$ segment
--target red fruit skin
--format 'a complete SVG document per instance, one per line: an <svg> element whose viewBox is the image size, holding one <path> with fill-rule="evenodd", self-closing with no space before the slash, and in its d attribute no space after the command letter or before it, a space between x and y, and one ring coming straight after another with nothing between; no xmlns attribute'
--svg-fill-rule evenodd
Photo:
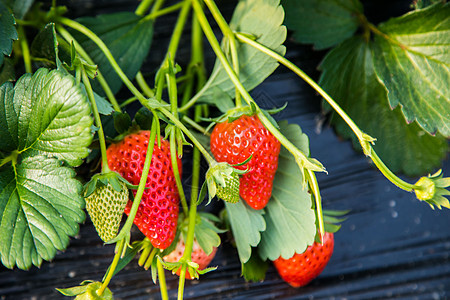
<svg viewBox="0 0 450 300"><path fill-rule="evenodd" d="M208 266L215 256L217 249L216 247L213 247L213 251L208 255L205 253L196 240L194 240L193 247L191 255L191 260L199 265L198 270L202 270L208 267ZM184 254L185 246L184 242L181 238L177 244L176 249L169 254L164 257L164 261L169 262L178 262ZM186 279L192 280L191 276L190 276L189 272L186 272ZM181 266L175 273L179 276L181 272Z"/></svg>
<svg viewBox="0 0 450 300"><path fill-rule="evenodd" d="M150 168L146 184L147 189L145 190L135 218L134 222L143 234L149 238L153 246L160 249L165 249L172 243L175 237L179 210L179 197L170 157L170 150L168 141L161 139L161 147L159 148L155 142ZM107 150L108 165L110 169L117 172L133 185L138 185L141 177L148 145L150 131L141 131L128 135L120 142L109 146ZM128 216L133 202L130 199L125 209L125 212ZM182 167L180 158L178 161L178 168L181 176Z"/></svg>
<svg viewBox="0 0 450 300"><path fill-rule="evenodd" d="M232 165L241 163L253 155L250 161L242 166L235 167L241 170L249 169L250 171L240 177L240 195L247 203L251 207L255 209L262 209L267 205L272 193L273 181L278 165L278 157L280 152L281 144L263 125L257 116L249 116L243 115L238 119L230 123L226 121L225 122L216 124L211 134L211 150L215 158L219 162L226 162Z"/></svg>
<svg viewBox="0 0 450 300"><path fill-rule="evenodd" d="M279 258L274 261L274 265L282 279L295 288L307 285L323 271L332 256L334 245L334 234L326 232L324 236L322 244L316 242L311 246L309 246L305 252L301 254L296 254L288 259Z"/></svg>

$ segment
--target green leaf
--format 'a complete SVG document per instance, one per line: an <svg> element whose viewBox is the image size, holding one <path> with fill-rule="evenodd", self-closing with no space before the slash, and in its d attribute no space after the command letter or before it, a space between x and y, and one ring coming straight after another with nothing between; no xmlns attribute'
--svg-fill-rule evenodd
<svg viewBox="0 0 450 300"><path fill-rule="evenodd" d="M13 268L15 264L21 269L29 269L31 265L40 266L43 260L51 260L55 255L57 250L62 250L66 248L69 242L69 236L75 236L79 230L79 223L84 222L85 216L83 209L84 201L80 195L82 188L81 183L73 177L77 174L71 168L62 166L61 162L54 158L49 158L43 155L38 155L33 157L27 157L14 167L10 164L4 165L0 170L0 251L2 263L9 268Z"/></svg>
<svg viewBox="0 0 450 300"><path fill-rule="evenodd" d="M69 288L56 288L56 290L65 296L74 297L78 295L82 294L86 292L88 288L88 285L84 285L80 286L77 286Z"/></svg>
<svg viewBox="0 0 450 300"><path fill-rule="evenodd" d="M336 45L353 35L357 29L359 25L358 15L362 14L363 9L361 3L357 0L282 0L282 5L284 6L286 13L285 23L288 28L293 31L293 36L295 40L301 43L313 44L316 49L325 49Z"/></svg>
<svg viewBox="0 0 450 300"><path fill-rule="evenodd" d="M266 224L263 215L265 210L255 210L251 208L241 199L239 202L232 204L224 201L231 226L232 231L236 244L240 261L241 263L245 263L250 259L252 251L252 247L256 247L260 242L261 238L261 233L259 232L266 230Z"/></svg>
<svg viewBox="0 0 450 300"><path fill-rule="evenodd" d="M5 2L12 10L16 19L23 19L26 14L29 10L34 2L34 0L5 0Z"/></svg>
<svg viewBox="0 0 450 300"><path fill-rule="evenodd" d="M241 32L255 36L258 42L270 48L279 53L284 55L285 51L283 44L286 38L286 29L282 24L284 17L284 13L283 9L279 4L280 0L241 0L237 5L230 23L230 26L232 30ZM240 76L240 80L247 90L251 90L261 83L267 77L278 67L278 63L273 59L250 46L243 44L238 44L237 49L239 62ZM216 60L215 66L209 79L203 88L193 97L202 103L208 103L216 105L223 113L234 106L232 99L235 97L235 88L233 84L219 60ZM223 41L222 44L226 54L231 53L227 47L229 41Z"/></svg>
<svg viewBox="0 0 450 300"><path fill-rule="evenodd" d="M117 132L120 133L125 133L130 128L131 124L131 118L129 114L125 112L114 112L113 114L114 122L114 126Z"/></svg>
<svg viewBox="0 0 450 300"><path fill-rule="evenodd" d="M0 0L0 66L2 66L4 58L4 55L10 55L12 51L13 40L18 40L18 35L17 31L15 27L15 20L13 16L9 11L7 7Z"/></svg>
<svg viewBox="0 0 450 300"><path fill-rule="evenodd" d="M14 81L15 79L15 70L14 65L12 59L6 58L2 66L0 66L0 85L8 81Z"/></svg>
<svg viewBox="0 0 450 300"><path fill-rule="evenodd" d="M137 255L140 249L136 246L134 245L131 247L126 247L125 254L121 256L115 269L113 273L113 277L114 276L118 273L130 263ZM111 265L110 265L105 273L105 274L102 280L103 282L106 278L108 273L111 267Z"/></svg>
<svg viewBox="0 0 450 300"><path fill-rule="evenodd" d="M200 213L200 223L197 223L195 227L195 237L200 246L207 255L211 254L214 247L219 247L221 240L217 232L224 232L218 229L214 224L205 217L205 215Z"/></svg>
<svg viewBox="0 0 450 300"><path fill-rule="evenodd" d="M94 97L97 107L99 113L103 115L110 115L115 111L111 103L103 97L98 94L94 91ZM87 92L83 83L80 83L83 93L87 96Z"/></svg>
<svg viewBox="0 0 450 300"><path fill-rule="evenodd" d="M245 263L241 265L242 273L242 274L246 281L259 282L263 281L265 279L265 275L269 266L269 262L267 261L263 261L255 251L253 251L251 256L249 260Z"/></svg>
<svg viewBox="0 0 450 300"><path fill-rule="evenodd" d="M439 134L434 137L429 135L415 123L407 124L399 108L392 111L389 105L387 92L377 78L374 70L371 47L362 37L355 37L346 41L328 53L321 65L322 73L319 83L338 103L364 132L377 139L374 146L375 150L380 157L393 172L402 172L408 175L417 175L432 171L436 167L440 165L441 160L445 158L448 148L446 140ZM355 148L361 149L358 140L345 122L336 113L331 120L338 133L347 138L352 138Z"/></svg>
<svg viewBox="0 0 450 300"><path fill-rule="evenodd" d="M302 189L302 173L296 164L293 156L283 147L280 152L277 172L275 176L273 187L272 196L265 209L266 230L262 234L261 242L258 247L259 253L263 260L269 259L274 260L281 256L286 259L292 257L296 252L300 253L304 252L308 245L312 245L317 231L315 223L315 213L312 207L311 195L307 189ZM309 153L309 148L308 137L303 133L298 125L284 122L280 122L280 129L283 134L301 150L306 154Z"/></svg>
<svg viewBox="0 0 450 300"><path fill-rule="evenodd" d="M446 137L450 137L450 80L450 23L450 3L434 5L422 10L417 10L400 17L392 19L380 25L379 30L384 33L375 35L373 46L375 72L388 91L389 104L394 108L400 106L403 114L408 122L416 120L423 129L432 134L438 131Z"/></svg>
<svg viewBox="0 0 450 300"><path fill-rule="evenodd" d="M62 61L69 62L71 61L70 49L70 45L63 40L58 41L56 36L55 23L49 23L37 34L32 43L30 51L32 56L39 60L40 63L45 67L51 68L55 68L58 64L58 60L61 59Z"/></svg>
<svg viewBox="0 0 450 300"><path fill-rule="evenodd" d="M28 74L22 76L13 88L12 83L6 83L0 87L0 125L3 130L0 133L1 146L0 150L5 151L17 150L25 156L30 156L43 153L50 154L64 160L72 166L78 166L88 154L88 147L92 140L91 126L93 121L90 115L91 111L89 102L72 76L64 74L60 71L56 70L39 69L34 75Z"/></svg>
<svg viewBox="0 0 450 300"><path fill-rule="evenodd" d="M413 0L412 7L413 5L415 9L421 9L434 4L439 3L444 3L448 0L415 0L414 2Z"/></svg>
<svg viewBox="0 0 450 300"><path fill-rule="evenodd" d="M147 57L151 44L153 32L153 21L144 19L130 12L121 12L117 13L105 14L95 17L86 17L77 19L77 21L86 26L100 37L109 49L117 62L128 78L133 79L141 67L144 60ZM114 94L118 92L122 85L122 81L116 73L103 53L92 40L77 32L72 32L75 38L87 52L94 62L98 65L99 69L105 78ZM98 94L103 95L103 91L97 81L93 81L93 87Z"/></svg>
<svg viewBox="0 0 450 300"><path fill-rule="evenodd" d="M150 130L151 128L153 118L153 114L149 109L145 107L141 107L136 113L134 117L134 120L141 130Z"/></svg>

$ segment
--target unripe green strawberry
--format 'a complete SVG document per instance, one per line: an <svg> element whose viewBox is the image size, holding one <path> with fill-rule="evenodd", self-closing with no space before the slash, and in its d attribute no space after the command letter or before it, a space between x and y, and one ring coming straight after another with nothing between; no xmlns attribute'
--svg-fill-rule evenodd
<svg viewBox="0 0 450 300"><path fill-rule="evenodd" d="M125 207L128 201L128 190L126 185L123 181L118 181L122 190L118 191L109 183L106 185L98 185L92 193L85 198L87 211L101 239L106 242L114 238L117 234Z"/></svg>
<svg viewBox="0 0 450 300"><path fill-rule="evenodd" d="M239 200L239 175L234 172L224 178L225 182L225 187L220 186L222 185L217 184L216 189L216 196L228 202L233 203L237 203Z"/></svg>

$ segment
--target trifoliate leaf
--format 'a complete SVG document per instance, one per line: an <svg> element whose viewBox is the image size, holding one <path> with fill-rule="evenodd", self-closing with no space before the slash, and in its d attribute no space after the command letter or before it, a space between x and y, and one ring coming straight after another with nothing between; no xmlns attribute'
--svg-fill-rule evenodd
<svg viewBox="0 0 450 300"><path fill-rule="evenodd" d="M13 40L18 40L18 35L17 31L15 27L15 20L13 16L9 11L7 7L0 1L0 66L2 66L4 59L4 55L10 55L12 51Z"/></svg>
<svg viewBox="0 0 450 300"><path fill-rule="evenodd" d="M236 244L240 261L245 264L250 259L252 251L252 247L256 247L260 243L261 237L261 231L266 230L266 224L263 215L265 210L255 210L251 208L241 199L239 202L235 203L224 202L226 208L232 231Z"/></svg>
<svg viewBox="0 0 450 300"><path fill-rule="evenodd" d="M88 154L88 147L92 140L91 126L93 122L89 103L86 97L73 77L56 70L39 69L34 75L28 74L24 75L19 79L14 87L11 83L6 83L0 87L0 125L2 129L0 133L1 146L0 150L10 152L16 150L24 156L30 156L44 153L52 155L64 160L72 166L78 166Z"/></svg>
<svg viewBox="0 0 450 300"><path fill-rule="evenodd" d="M51 260L55 255L57 250L62 250L66 248L69 242L69 237L77 234L79 229L79 223L84 222L85 216L83 209L84 201L80 195L82 188L81 183L74 178L76 174L71 168L62 166L61 162L54 158L49 158L43 155L38 155L33 157L28 157L13 166L9 163L0 168L0 233L0 251L2 263L9 268L13 268L16 264L19 269L29 269L31 265L40 266L43 260Z"/></svg>
<svg viewBox="0 0 450 300"><path fill-rule="evenodd" d="M361 37L355 37L346 41L328 53L321 65L322 73L319 83L334 99L365 133L376 138L374 149L380 157L393 172L402 172L408 175L417 175L432 171L436 167L440 165L441 161L447 153L448 147L446 140L439 134L434 137L427 133L415 123L407 124L399 108L391 110L387 99L388 95L382 84L378 81L375 73L370 45ZM352 138L356 149L362 149L357 138L342 118L334 114L331 122L335 126L338 133L347 138Z"/></svg>
<svg viewBox="0 0 450 300"><path fill-rule="evenodd" d="M259 254L263 260L269 259L274 260L281 256L287 259L294 255L295 252L302 253L308 246L313 244L315 235L317 231L315 223L315 213L312 207L311 195L306 188L302 189L302 174L295 161L293 156L283 147L280 152L277 172L275 176L273 187L272 196L265 209L266 230L262 234L261 242L258 246ZM285 122L281 122L280 125L281 132L302 151L309 154L309 145L307 136L303 133L298 125L294 124L289 125Z"/></svg>
<svg viewBox="0 0 450 300"><path fill-rule="evenodd" d="M278 0L241 0L237 5L230 23L231 30L237 31L252 35L256 38L258 42L270 48L279 53L284 55L285 51L284 43L286 36L286 29L282 24L284 17L284 12ZM240 80L247 90L251 90L257 86L277 68L278 64L274 59L264 54L250 46L243 44L238 44L237 49L240 73ZM235 96L235 89L233 84L219 60L216 60L215 66L209 79L202 90L193 97L199 102L215 104L223 113L234 106L232 100ZM226 54L230 53L228 46L228 41L223 41L222 47Z"/></svg>
<svg viewBox="0 0 450 300"><path fill-rule="evenodd" d="M109 49L117 62L128 78L133 79L141 67L144 60L147 56L150 48L153 32L153 21L144 19L130 12L121 12L117 13L105 14L95 17L83 17L76 20L86 26L100 37ZM92 40L77 32L72 32L75 38L98 66L114 94L118 92L122 85L122 81L114 70L106 57L100 49ZM103 92L97 81L93 80L93 89L102 96Z"/></svg>
<svg viewBox="0 0 450 300"><path fill-rule="evenodd" d="M316 49L325 49L336 45L353 35L359 25L358 15L362 14L362 6L359 0L282 0L282 4L286 12L286 16L285 23L288 29L292 30L294 39L300 43L313 44Z"/></svg>
<svg viewBox="0 0 450 300"><path fill-rule="evenodd" d="M450 23L450 3L434 5L421 10L417 10L400 17L392 19L380 25L379 30L384 34L375 34L375 39L373 44L374 66L377 75L388 91L389 104L394 108L400 105L403 114L408 122L416 120L421 127L428 132L434 134L437 130L446 137L450 137L450 80Z"/></svg>

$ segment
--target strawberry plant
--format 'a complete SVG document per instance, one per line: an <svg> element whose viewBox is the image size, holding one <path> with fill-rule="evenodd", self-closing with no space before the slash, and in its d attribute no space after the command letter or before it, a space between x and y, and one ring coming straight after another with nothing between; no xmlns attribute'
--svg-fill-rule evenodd
<svg viewBox="0 0 450 300"><path fill-rule="evenodd" d="M66 249L88 215L103 242L116 245L114 257L103 278L79 278L80 286L56 287L61 294L79 299L112 299L114 292L107 287L116 274L137 257L137 264L150 272L164 299L168 299L165 269L179 275L178 299L183 299L185 279L200 278L209 272L220 272L220 268L207 267L221 244L230 241L236 247L244 279L262 281L271 260L283 279L294 286L306 285L323 271L331 256L334 237L344 212L324 211L317 173L326 172L326 168L309 149L309 139L298 124L275 119L272 115L290 107L262 109L250 93L279 67L286 67L314 89L323 99L323 108L340 136L350 139L389 181L435 209L449 208L450 180L439 168L448 151L450 131L449 49L450 25L450 5L445 1L416 1L410 12L377 25L369 23L359 0L239 0L229 22L213 0L144 0L135 4L135 10L72 18L65 7L53 2L0 0L0 260L5 267L27 270L52 260L60 250ZM287 57L285 43L288 29L297 42L329 50L319 67L321 74L317 83ZM158 28L158 19L168 14L177 14L170 41L155 70L143 72L144 60L153 56L153 34ZM182 63L176 59L182 37L190 40L190 62ZM308 256L318 248L320 264L314 267L298 260ZM202 212L210 205L224 205L219 215ZM213 53L216 61L209 73L205 51ZM414 184L399 177L398 173L420 177ZM222 38L218 38L212 26L220 30ZM141 235L132 230L135 224Z"/></svg>

